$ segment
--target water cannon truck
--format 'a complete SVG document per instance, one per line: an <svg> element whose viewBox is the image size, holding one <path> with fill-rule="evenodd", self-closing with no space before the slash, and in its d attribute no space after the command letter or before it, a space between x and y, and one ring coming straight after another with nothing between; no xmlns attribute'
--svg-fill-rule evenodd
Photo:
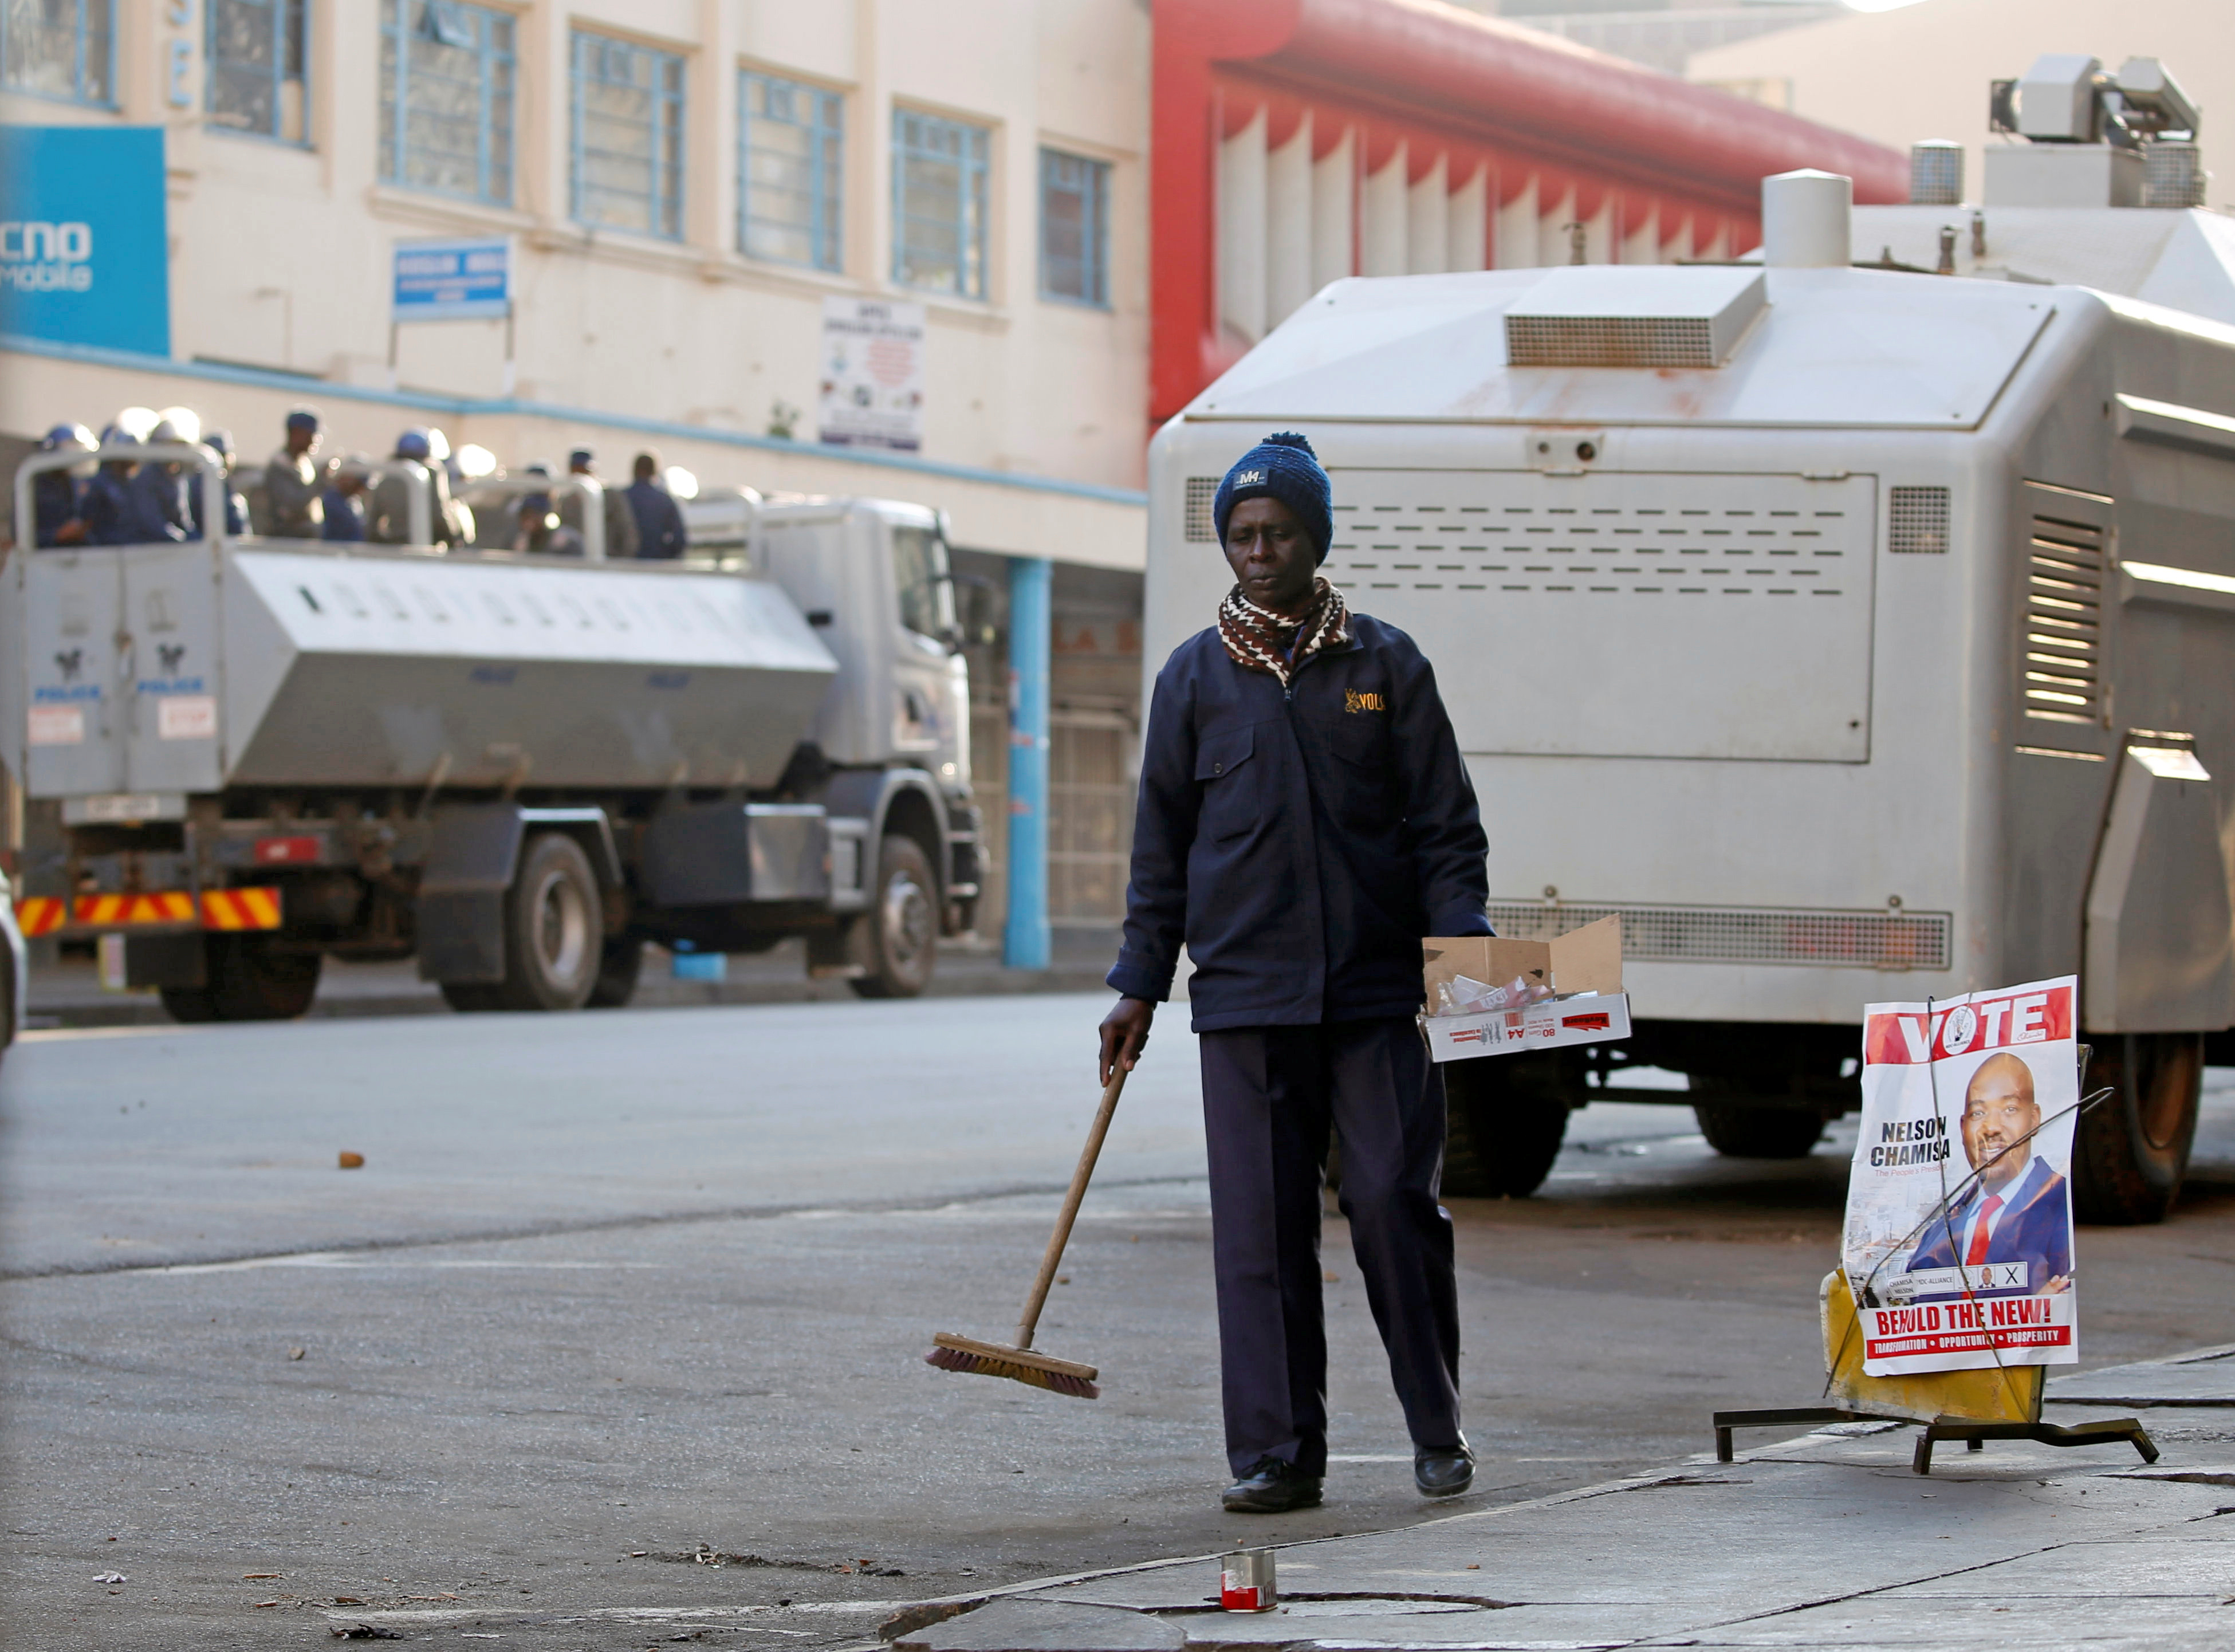
<svg viewBox="0 0 2235 1652"><path fill-rule="evenodd" d="M1847 179L1804 172L1764 181L1764 252L1724 266L1578 266L1341 280L1321 290L1166 426L1152 443L1145 653L1151 664L1208 621L1228 582L1209 506L1231 459L1270 429L1308 433L1334 477L1336 526L1325 571L1353 604L1411 633L1435 665L1485 816L1491 921L1503 934L1545 938L1618 913L1636 1032L1626 1044L1448 1063L1453 1191L1525 1195L1544 1178L1573 1107L1607 1098L1689 1104L1713 1146L1741 1157L1806 1155L1830 1119L1858 1108L1862 1007L2077 974L2094 1085L2116 1093L2082 1118L2073 1174L2084 1220L2153 1221L2171 1206L2186 1167L2206 1053L2225 1050L2235 1004L2229 859L2235 832L2235 220L2202 207L2193 107L2159 62L2051 56L1992 96L2011 141L1989 152L1983 201L1966 202L1956 145L1919 145L1912 205L1854 208Z"/></svg>
<svg viewBox="0 0 2235 1652"><path fill-rule="evenodd" d="M593 508L583 555L449 550L429 543L428 512L410 512L423 543L390 547L248 536L115 547L15 550L0 578L0 754L29 799L59 808L62 848L19 869L17 916L30 936L120 937L125 975L187 1022L293 1017L311 1004L324 959L412 959L458 1010L567 1010L626 1002L648 942L685 950L752 953L803 936L811 973L847 979L864 996L911 996L929 982L940 938L971 928L980 882L979 816L969 776L967 697L941 519L916 505L858 498L756 505L744 550L719 565L604 560ZM218 469L202 448L104 448L97 460L175 462L204 494L203 523L222 523ZM16 521L29 524L36 476L87 456L36 455L17 473Z"/></svg>

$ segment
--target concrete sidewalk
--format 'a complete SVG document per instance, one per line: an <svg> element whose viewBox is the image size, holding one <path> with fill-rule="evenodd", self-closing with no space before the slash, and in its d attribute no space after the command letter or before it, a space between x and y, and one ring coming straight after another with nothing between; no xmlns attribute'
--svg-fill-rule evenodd
<svg viewBox="0 0 2235 1652"><path fill-rule="evenodd" d="M1219 1611L1217 1562L1204 1557L1020 1589L981 1604L928 1605L888 1624L895 1652L1174 1652L1188 1648L1426 1649L1768 1648L2148 1647L2235 1645L2235 1347L2088 1373L2052 1385L2050 1421L2140 1414L2164 1455L2148 1468L2129 1446L2061 1449L2014 1443L1940 1447L1929 1478L1911 1472L1913 1427L1849 1424L1714 1461L1711 1452L1666 1471L1391 1532L1293 1544L1276 1555L1282 1606L1262 1615ZM2081 1400L2101 1393L2132 1402L2116 1409ZM1280 1543L1280 1520L1264 1521L1264 1542Z"/></svg>

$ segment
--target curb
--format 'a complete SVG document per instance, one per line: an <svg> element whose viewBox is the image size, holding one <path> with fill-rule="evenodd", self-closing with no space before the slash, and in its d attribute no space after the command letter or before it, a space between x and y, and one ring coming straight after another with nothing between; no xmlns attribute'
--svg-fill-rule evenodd
<svg viewBox="0 0 2235 1652"><path fill-rule="evenodd" d="M802 1003L861 1001L844 981L802 979L792 980L744 980L731 982L646 981L632 1000L628 1009L664 1009ZM1104 990L1104 973L1098 968L1065 967L1040 971L1014 971L993 967L960 970L935 977L921 996L939 998L1062 993ZM34 1030L175 1025L154 998L125 997L91 1002L40 1003L35 990L27 1009L27 1027ZM354 993L315 1000L305 1019L454 1014L431 986L423 991Z"/></svg>

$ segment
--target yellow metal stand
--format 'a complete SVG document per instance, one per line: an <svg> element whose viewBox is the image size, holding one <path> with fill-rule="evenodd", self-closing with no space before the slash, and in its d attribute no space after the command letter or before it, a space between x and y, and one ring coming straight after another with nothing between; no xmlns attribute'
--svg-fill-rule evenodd
<svg viewBox="0 0 2235 1652"><path fill-rule="evenodd" d="M1963 1439L1970 1451L1981 1450L1986 1439L2028 1439L2060 1447L2130 1441L2147 1463L2160 1454L2137 1419L2127 1418L2062 1426L2041 1422L2045 1367L2031 1365L1888 1377L1871 1377L1863 1370L1863 1341L1856 1306L1843 1269L1826 1275L1819 1292L1829 1382L1825 1404L1808 1407L1714 1413L1718 1460L1733 1461L1734 1428L1851 1421L1907 1421L1925 1424L1916 1445L1911 1468L1920 1476L1930 1472L1933 1446L1940 1440Z"/></svg>

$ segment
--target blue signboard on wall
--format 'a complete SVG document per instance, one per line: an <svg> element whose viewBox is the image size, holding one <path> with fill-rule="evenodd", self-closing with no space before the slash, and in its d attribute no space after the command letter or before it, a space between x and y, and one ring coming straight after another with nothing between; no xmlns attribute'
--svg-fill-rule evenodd
<svg viewBox="0 0 2235 1652"><path fill-rule="evenodd" d="M164 145L161 128L52 127L0 126L0 332L167 357L170 354Z"/></svg>
<svg viewBox="0 0 2235 1652"><path fill-rule="evenodd" d="M506 238L398 241L394 246L392 317L398 321L505 317L509 305L510 241Z"/></svg>

